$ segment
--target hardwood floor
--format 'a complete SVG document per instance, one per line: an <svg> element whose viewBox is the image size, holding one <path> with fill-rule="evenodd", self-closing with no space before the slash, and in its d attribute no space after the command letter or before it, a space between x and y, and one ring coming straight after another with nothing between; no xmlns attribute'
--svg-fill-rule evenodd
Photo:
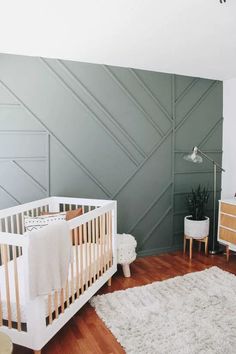
<svg viewBox="0 0 236 354"><path fill-rule="evenodd" d="M138 286L188 273L205 269L215 265L225 270L236 274L236 256L232 255L227 264L225 255L206 256L202 253L194 252L191 262L186 254L184 257L181 251L173 253L168 253L157 256L151 256L137 259L131 266L132 278L124 278L122 274L121 268L119 268L117 273L112 280L112 286L108 288L106 284L99 292L99 294L110 292L131 287ZM96 314L89 304L86 304L55 336L43 349L41 354L120 354L125 352L110 332ZM13 354L32 354L31 350L15 345Z"/></svg>

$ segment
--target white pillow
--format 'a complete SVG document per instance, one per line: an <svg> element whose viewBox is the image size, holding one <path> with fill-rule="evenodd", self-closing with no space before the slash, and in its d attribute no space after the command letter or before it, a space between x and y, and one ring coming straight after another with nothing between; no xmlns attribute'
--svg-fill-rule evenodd
<svg viewBox="0 0 236 354"><path fill-rule="evenodd" d="M49 224L63 220L66 220L66 212L61 213L49 215L45 215L34 217L24 216L24 221L25 231L29 231L38 230L45 226L46 226Z"/></svg>

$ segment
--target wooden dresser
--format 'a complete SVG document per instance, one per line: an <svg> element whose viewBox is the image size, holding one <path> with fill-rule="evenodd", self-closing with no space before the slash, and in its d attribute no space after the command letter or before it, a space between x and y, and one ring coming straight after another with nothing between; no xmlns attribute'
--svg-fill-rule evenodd
<svg viewBox="0 0 236 354"><path fill-rule="evenodd" d="M236 198L231 199L219 200L219 208L218 231L218 242L226 246L226 250L227 260L228 262L229 258L230 250L236 251Z"/></svg>

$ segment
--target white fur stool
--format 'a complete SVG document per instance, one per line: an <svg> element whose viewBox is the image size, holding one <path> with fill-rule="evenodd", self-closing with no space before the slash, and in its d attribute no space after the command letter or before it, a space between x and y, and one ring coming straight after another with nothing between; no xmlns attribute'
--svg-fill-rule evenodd
<svg viewBox="0 0 236 354"><path fill-rule="evenodd" d="M117 263L122 265L123 271L125 277L130 277L130 269L129 265L136 259L136 254L135 249L137 245L137 243L135 239L132 235L126 234L117 234Z"/></svg>

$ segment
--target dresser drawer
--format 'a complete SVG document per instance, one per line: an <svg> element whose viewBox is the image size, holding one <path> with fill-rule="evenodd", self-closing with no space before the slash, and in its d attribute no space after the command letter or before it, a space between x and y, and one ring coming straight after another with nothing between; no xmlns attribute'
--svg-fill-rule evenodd
<svg viewBox="0 0 236 354"><path fill-rule="evenodd" d="M224 214L220 214L220 225L225 226L229 228L234 229L236 230L236 217L235 217L228 215Z"/></svg>
<svg viewBox="0 0 236 354"><path fill-rule="evenodd" d="M231 214L236 216L236 205L224 203L222 201L220 211L224 213Z"/></svg>
<svg viewBox="0 0 236 354"><path fill-rule="evenodd" d="M233 244L236 244L236 230L235 232L233 231L228 230L221 227L219 229L219 240L223 240L229 242Z"/></svg>

